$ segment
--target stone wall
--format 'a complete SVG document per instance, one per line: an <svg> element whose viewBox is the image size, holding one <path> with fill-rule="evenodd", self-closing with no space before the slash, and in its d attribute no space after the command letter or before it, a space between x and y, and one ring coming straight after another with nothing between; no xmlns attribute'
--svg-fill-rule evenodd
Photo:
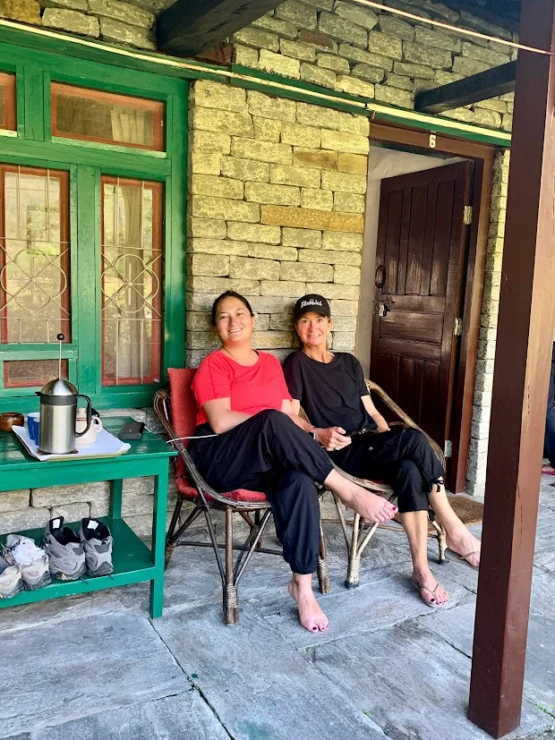
<svg viewBox="0 0 555 740"><path fill-rule="evenodd" d="M254 345L261 349L272 349L281 357L294 345L290 313L296 298L307 292L319 292L331 300L335 323L333 347L350 351L354 350L363 238L369 127L368 118L206 81L197 81L192 88L190 106L189 232L187 264L187 363L195 365L219 343L209 323L208 311L216 295L230 288L249 296L258 315Z"/></svg>
<svg viewBox="0 0 555 740"><path fill-rule="evenodd" d="M111 42L147 49L155 49L154 32L155 16L152 10L158 10L160 2L144 0L133 0L127 3L120 0L0 0L0 17L12 20Z"/></svg>
<svg viewBox="0 0 555 740"><path fill-rule="evenodd" d="M236 63L253 68L286 76L409 109L414 107L414 96L417 91L452 82L512 60L516 56L511 48L494 41L486 41L437 29L425 22L407 21L386 12L387 5L410 11L425 18L432 18L479 31L510 41L517 37L505 28L487 22L465 11L455 12L444 5L427 0L384 0L384 12L342 0L287 0L276 9L235 34L234 38ZM510 131L512 124L513 96L509 95L446 112L445 116L469 123Z"/></svg>
<svg viewBox="0 0 555 740"><path fill-rule="evenodd" d="M502 151L497 156L495 162L486 269L479 344L469 460L467 476L467 492L480 497L484 495L490 418L495 350L501 276L501 270L507 203L507 193L510 157L509 151Z"/></svg>

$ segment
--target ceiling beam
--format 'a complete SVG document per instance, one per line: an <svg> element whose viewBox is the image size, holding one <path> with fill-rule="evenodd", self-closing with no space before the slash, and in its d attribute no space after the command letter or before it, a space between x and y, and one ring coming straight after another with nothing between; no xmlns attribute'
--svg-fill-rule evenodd
<svg viewBox="0 0 555 740"><path fill-rule="evenodd" d="M215 46L239 30L282 4L285 0L178 0L157 18L157 32L158 48L162 51L173 54L191 56Z"/></svg>
<svg viewBox="0 0 555 740"><path fill-rule="evenodd" d="M515 91L516 62L509 62L458 81L418 93L416 97L415 109L420 112L431 113L439 113Z"/></svg>

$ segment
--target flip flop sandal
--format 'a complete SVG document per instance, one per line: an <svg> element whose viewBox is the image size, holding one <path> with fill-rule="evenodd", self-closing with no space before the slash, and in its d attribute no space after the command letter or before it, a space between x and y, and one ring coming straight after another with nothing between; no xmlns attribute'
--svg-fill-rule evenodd
<svg viewBox="0 0 555 740"><path fill-rule="evenodd" d="M411 579L411 584L419 591L421 600L430 608L443 608L447 604L440 604L428 602L422 595L422 590L427 590L435 599L435 593L439 587L440 583L437 583L433 590L425 586L420 584L416 580Z"/></svg>
<svg viewBox="0 0 555 740"><path fill-rule="evenodd" d="M475 566L470 563L467 558L475 554L479 554L481 552L478 550L472 551L464 555L459 554L447 547L446 553L451 557L465 564L474 570L479 570L479 566Z"/></svg>
<svg viewBox="0 0 555 740"><path fill-rule="evenodd" d="M555 469L554 469L550 466L543 466L542 469L542 475L546 475L555 476Z"/></svg>

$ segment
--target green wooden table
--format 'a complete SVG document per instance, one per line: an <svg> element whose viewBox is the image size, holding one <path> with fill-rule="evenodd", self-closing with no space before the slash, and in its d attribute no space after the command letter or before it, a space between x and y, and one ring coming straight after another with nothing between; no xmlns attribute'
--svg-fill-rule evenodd
<svg viewBox="0 0 555 740"><path fill-rule="evenodd" d="M84 578L71 582L56 582L35 591L24 591L10 599L0 600L0 609L66 596L147 581L151 581L150 598L150 613L153 618L162 616L163 602L165 535L168 487L169 459L178 453L158 436L145 430L140 441L130 442L131 448L125 455L105 458L40 462L28 454L14 433L0 433L0 493L11 490L107 481L111 482L110 516L100 518L109 527L114 539L113 561L114 571L112 575L93 578ZM121 517L123 479L154 476L154 501L151 550L147 547ZM104 428L116 435L127 418L114 417L103 419ZM19 532L38 541L44 532L42 528ZM0 542L6 540L2 535Z"/></svg>

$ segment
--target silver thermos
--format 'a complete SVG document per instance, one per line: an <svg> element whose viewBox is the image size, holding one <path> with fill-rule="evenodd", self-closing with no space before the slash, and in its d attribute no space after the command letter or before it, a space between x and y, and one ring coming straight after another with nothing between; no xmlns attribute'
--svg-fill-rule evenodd
<svg viewBox="0 0 555 740"><path fill-rule="evenodd" d="M90 398L82 394L78 394L77 389L69 382L61 378L61 359L63 334L58 334L57 338L60 343L59 352L59 377L47 383L38 394L40 398L40 417L39 448L41 452L49 454L68 454L74 452L76 447L75 442L76 438L84 435L90 429L92 410ZM76 433L76 422L77 400L80 396L87 401L87 426L81 433Z"/></svg>

